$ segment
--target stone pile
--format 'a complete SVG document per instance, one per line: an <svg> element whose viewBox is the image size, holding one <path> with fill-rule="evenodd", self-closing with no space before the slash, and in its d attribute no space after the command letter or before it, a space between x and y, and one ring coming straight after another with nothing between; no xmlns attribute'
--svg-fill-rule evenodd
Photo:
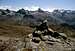
<svg viewBox="0 0 75 51"><path fill-rule="evenodd" d="M70 45L68 41L66 40L68 40L67 36L63 33L59 33L55 31L51 30L53 29L48 28L47 21L48 20L44 20L40 25L36 27L36 28L32 34L32 42L36 43L40 43L40 41L42 41L48 43L52 43L50 44L57 42L62 43L66 43Z"/></svg>

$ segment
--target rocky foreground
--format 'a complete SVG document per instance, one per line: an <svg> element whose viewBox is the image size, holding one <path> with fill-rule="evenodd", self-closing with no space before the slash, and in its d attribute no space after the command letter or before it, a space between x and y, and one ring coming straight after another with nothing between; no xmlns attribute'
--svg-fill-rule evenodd
<svg viewBox="0 0 75 51"><path fill-rule="evenodd" d="M56 42L52 41L40 41L40 43L38 43L32 42L30 38L25 38L25 42L23 39L19 39L15 38L16 39L13 38L11 38L7 40L0 40L0 51L26 51L28 49L32 49L30 51L34 50L35 51L37 50L42 51L75 51L75 39L71 39L71 40L70 44L72 45L68 45L67 43L61 43L54 41ZM26 50L26 48L27 48L27 49Z"/></svg>
<svg viewBox="0 0 75 51"><path fill-rule="evenodd" d="M48 28L46 20L44 21L38 26L36 28L32 33L25 36L21 38L17 38L11 37L13 38L9 37L5 37L1 36L0 39L0 51L75 51L75 39L67 37L64 33L59 33L55 31L51 30L53 29Z"/></svg>

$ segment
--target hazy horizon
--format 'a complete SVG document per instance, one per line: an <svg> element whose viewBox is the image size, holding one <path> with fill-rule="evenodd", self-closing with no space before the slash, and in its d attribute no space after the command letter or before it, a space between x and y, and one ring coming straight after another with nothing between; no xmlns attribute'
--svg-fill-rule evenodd
<svg viewBox="0 0 75 51"><path fill-rule="evenodd" d="M51 12L55 9L60 9L71 10L75 10L74 4L75 6L75 0L0 0L0 9L6 9L15 10L15 11L20 9L23 8L26 10L32 10L33 11L38 9L39 8L40 8L45 11L50 11Z"/></svg>

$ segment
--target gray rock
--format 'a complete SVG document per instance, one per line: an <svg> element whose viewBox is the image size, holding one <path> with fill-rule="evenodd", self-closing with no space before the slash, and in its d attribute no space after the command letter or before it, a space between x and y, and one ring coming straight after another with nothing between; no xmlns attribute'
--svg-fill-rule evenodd
<svg viewBox="0 0 75 51"><path fill-rule="evenodd" d="M41 39L38 37L33 37L32 40L33 42L38 43L39 43Z"/></svg>

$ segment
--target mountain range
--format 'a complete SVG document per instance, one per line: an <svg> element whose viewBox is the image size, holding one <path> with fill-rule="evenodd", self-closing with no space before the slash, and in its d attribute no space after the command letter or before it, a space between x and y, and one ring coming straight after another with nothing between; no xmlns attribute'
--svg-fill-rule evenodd
<svg viewBox="0 0 75 51"><path fill-rule="evenodd" d="M0 21L5 22L10 22L20 24L24 24L22 25L29 24L34 25L38 24L42 21L46 19L47 19L49 24L59 25L60 24L64 24L69 25L73 27L75 26L75 11L69 10L63 10L65 9L59 10L57 9L52 12L44 11L40 8L37 9L39 10L33 11L24 10L23 8L21 9L17 10L19 11L14 11L7 9L6 10L0 9Z"/></svg>

